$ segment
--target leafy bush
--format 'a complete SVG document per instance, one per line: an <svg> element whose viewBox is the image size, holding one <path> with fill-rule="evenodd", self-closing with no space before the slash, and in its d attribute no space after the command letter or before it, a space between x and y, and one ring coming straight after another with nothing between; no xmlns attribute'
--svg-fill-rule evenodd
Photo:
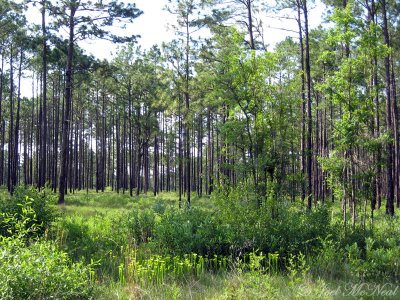
<svg viewBox="0 0 400 300"><path fill-rule="evenodd" d="M3 212L0 213L0 227L3 233L0 236L1 238L8 237L6 236L16 238L22 242L20 243L27 242L31 238L37 236L37 231L41 229L41 224L38 225L36 222L36 214L31 206L33 199L26 197L22 203L18 203L18 207L19 205L21 210L19 214L15 213Z"/></svg>
<svg viewBox="0 0 400 300"><path fill-rule="evenodd" d="M263 203L262 207L257 207L257 203L251 193L243 194L242 188L229 188L214 192L212 197L215 207L212 212L205 209L193 208L187 210L167 209L160 217L160 221L150 226L155 226L153 240L162 249L169 254L178 255L194 252L199 254L240 256L258 249L264 253L278 253L282 263L292 254L296 255L302 253L309 255L318 252L321 247L320 238L325 239L332 231L330 216L330 208L326 206L319 207L310 212L301 209L298 205L285 202ZM141 212L135 212L136 228L143 228L144 217L140 217ZM141 230L136 230L136 237L140 236ZM142 212L146 217L149 212Z"/></svg>
<svg viewBox="0 0 400 300"><path fill-rule="evenodd" d="M54 244L46 241L38 241L32 244L28 247L24 247L15 239L3 239L0 242L0 246L2 250L0 253L0 299L89 299L93 294L93 288L90 282L90 267L85 266L81 263L72 263L66 253L59 251Z"/></svg>
<svg viewBox="0 0 400 300"><path fill-rule="evenodd" d="M221 225L220 220L208 212L194 208L182 210L178 209L171 209L166 211L157 225L155 229L155 235L154 240L163 250L175 255L181 255L194 252L200 254L219 254L225 252L228 247L226 243L226 234Z"/></svg>
<svg viewBox="0 0 400 300"><path fill-rule="evenodd" d="M355 242L351 247L347 247L348 253L348 259L351 271L356 277L368 280L380 280L384 281L391 280L399 280L400 276L400 247L396 242L395 238L388 238L385 246L375 246L374 240L371 238L366 238L366 258L362 260L361 251Z"/></svg>
<svg viewBox="0 0 400 300"><path fill-rule="evenodd" d="M33 187L26 188L28 187L18 186L15 190L14 194L9 198L3 197L5 198L0 199L0 211L9 216L12 216L16 221L22 219L22 216L24 207L23 203L28 199L30 203L29 205L35 213L35 217L28 220L24 219L26 228L36 227L35 234L37 236L42 236L58 216L58 211L55 206L56 202L56 197L52 192L47 189L38 190ZM14 233L8 229L11 229L0 225L0 235L9 236Z"/></svg>
<svg viewBox="0 0 400 300"><path fill-rule="evenodd" d="M257 201L253 194L248 192L248 187L246 185L236 188L231 188L223 190L218 190L211 196L216 205L216 209L213 217L219 221L215 222L219 225L219 234L224 239L227 246L228 254L233 254L234 256L238 256L246 252L250 252L260 247L256 240L264 231L262 219L263 219L262 215L268 213L256 206Z"/></svg>
<svg viewBox="0 0 400 300"><path fill-rule="evenodd" d="M136 210L132 210L128 213L125 226L127 226L128 232L132 238L134 238L136 243L144 243L149 241L153 235L154 230L155 226L156 214L150 209L139 210L135 209Z"/></svg>
<svg viewBox="0 0 400 300"><path fill-rule="evenodd" d="M0 299L86 299L91 298L93 291L90 281L91 268L83 265L82 263L72 263L66 253L58 250L55 244L41 239L37 237L37 232L42 229L41 222L39 225L36 218L36 213L32 207L34 200L26 196L22 203L16 203L20 210L19 214L15 213L1 213L0 226L9 236L0 236Z"/></svg>
<svg viewBox="0 0 400 300"><path fill-rule="evenodd" d="M323 277L336 280L336 279L345 278L348 274L348 266L346 266L346 255L344 249L340 248L339 242L333 240L331 235L324 239L320 239L321 246L319 252L314 254L311 258L311 272L316 278Z"/></svg>
<svg viewBox="0 0 400 300"><path fill-rule="evenodd" d="M269 199L259 207L255 206L256 201L250 196L244 195L240 188L231 189L226 193L216 192L213 196L217 206L216 216L218 216L219 222L223 226L226 240L230 246L230 251L235 255L237 255L257 249L265 253L279 253L279 257L284 260L292 254L296 255L301 252L307 255L318 252L321 245L319 238L324 238L332 232L330 221L330 210L329 206L322 206L309 212L302 209L297 205L283 200Z"/></svg>
<svg viewBox="0 0 400 300"><path fill-rule="evenodd" d="M271 217L267 207L264 211L260 227L257 244L265 252L278 252L282 258L286 258L293 254L295 255L301 252L307 255L318 253L321 246L320 239L324 239L331 233L331 229L329 219L329 209L326 207L319 207L311 212L297 209L295 206L286 206L282 205L275 214L274 218Z"/></svg>
<svg viewBox="0 0 400 300"><path fill-rule="evenodd" d="M165 211L167 206L166 205L164 201L159 200L153 204L153 209L156 213L160 214L164 214Z"/></svg>
<svg viewBox="0 0 400 300"><path fill-rule="evenodd" d="M114 254L121 251L121 248L128 244L128 238L127 229L124 225L124 216L116 214L105 215L101 214L97 214L88 218L77 215L67 216L56 223L52 234L62 248L69 253L70 256L76 260L84 258L86 262L102 260L106 261Z"/></svg>

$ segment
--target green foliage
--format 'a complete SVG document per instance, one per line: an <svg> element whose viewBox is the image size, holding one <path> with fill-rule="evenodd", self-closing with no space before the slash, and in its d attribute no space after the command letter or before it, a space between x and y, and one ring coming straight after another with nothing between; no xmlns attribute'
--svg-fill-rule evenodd
<svg viewBox="0 0 400 300"><path fill-rule="evenodd" d="M331 234L324 239L320 239L321 246L318 253L311 257L311 267L310 272L316 277L321 277L323 276L331 280L333 279L346 278L347 272L345 262L345 254L344 249L342 249L337 241L333 241Z"/></svg>
<svg viewBox="0 0 400 300"><path fill-rule="evenodd" d="M128 214L126 218L126 224L123 225L127 227L128 233L134 240L137 244L142 243L146 243L152 238L155 226L156 216L153 210L149 209L139 210L131 210Z"/></svg>
<svg viewBox="0 0 400 300"><path fill-rule="evenodd" d="M0 235L9 236L15 234L15 231L10 227L11 223L19 224L18 221L23 219L25 229L32 228L30 235L41 236L46 232L59 215L58 211L55 207L56 199L54 194L47 189L43 189L40 191L33 187L26 187L20 186L15 189L14 194L9 198L5 197L0 199L0 210L3 216L0 219L14 219L5 223L0 221ZM29 214L29 219L27 215L27 214Z"/></svg>
<svg viewBox="0 0 400 300"><path fill-rule="evenodd" d="M306 258L304 254L300 252L297 256L295 255L290 255L288 259L288 262L286 267L289 272L290 283L293 284L300 281L306 277L310 268L307 263Z"/></svg>
<svg viewBox="0 0 400 300"><path fill-rule="evenodd" d="M158 213L159 214L164 214L165 210L166 210L166 206L165 202L158 200L158 201L154 203L153 208L154 212Z"/></svg>
<svg viewBox="0 0 400 300"><path fill-rule="evenodd" d="M311 254L318 250L319 244L318 237L326 237L331 231L329 220L330 216L328 206L317 207L314 211L306 212L295 205L287 202L278 202L271 199L258 208L254 203L251 196L243 195L243 188L236 189L231 189L226 193L215 193L213 199L217 202L219 222L224 230L227 242L230 246L231 251L235 254L252 251L254 249L259 249L266 253L279 253L281 259L287 257L290 253L295 254L301 252L307 254Z"/></svg>
<svg viewBox="0 0 400 300"><path fill-rule="evenodd" d="M195 208L185 210L175 209L167 210L156 227L155 232L154 241L158 244L160 248L174 255L182 255L187 253L210 254L219 254L227 251L227 247L224 230L219 220L213 215L206 211Z"/></svg>
<svg viewBox="0 0 400 300"><path fill-rule="evenodd" d="M22 203L17 204L20 208L20 214L6 212L1 213L0 218L0 226L3 232L0 236L2 238L8 237L12 237L16 238L21 241L24 241L36 235L41 226L36 223L36 214L31 205L32 205L33 199L26 197Z"/></svg>
<svg viewBox="0 0 400 300"><path fill-rule="evenodd" d="M144 293L159 297L183 295L190 281L200 282L205 275L222 274L233 277L222 283L219 298L249 299L261 298L261 291L267 291L276 298L282 299L307 295L318 297L330 292L336 286L328 286L324 280L334 281L385 280L391 282L399 278L399 256L397 220L385 221L379 220L372 240L372 232L358 227L345 233L336 205L319 205L311 211L306 211L301 204L275 198L277 193L271 192L267 200L257 207L253 190L242 185L238 188L224 187L217 190L209 200L194 198L191 209L177 209L177 203L165 195L163 199L146 197L136 202L126 201L117 209L102 209L116 206L119 201L118 195L103 201L99 198L94 211L83 210L87 202L92 205L91 197L81 200L79 206L72 206L76 212L84 212L84 216L70 213L58 221L50 236L78 263L83 258L88 263L94 261L92 272L103 281L118 286L139 287L126 299L138 297ZM285 289L277 291L275 284ZM312 278L322 278L315 282Z"/></svg>
<svg viewBox="0 0 400 300"><path fill-rule="evenodd" d="M282 258L287 257L291 254L297 254L301 252L307 255L311 255L319 250L320 245L318 237L326 237L331 231L329 220L329 209L325 206L318 207L311 212L300 210L294 206L289 207L281 205L273 218L270 218L268 213L262 220L264 224L262 233L259 237L264 252L279 252Z"/></svg>
<svg viewBox="0 0 400 300"><path fill-rule="evenodd" d="M114 254L121 253L123 247L128 244L128 230L125 225L125 219L123 215L119 214L113 214L105 215L100 213L88 218L77 215L68 216L60 220L56 225L52 232L53 238L57 240L61 248L68 252L70 256L76 260L83 259L88 263L92 261L100 261L105 265L109 264L113 265L118 263Z"/></svg>
<svg viewBox="0 0 400 300"><path fill-rule="evenodd" d="M22 203L15 203L19 213L2 213L0 220L1 227L6 234L0 236L0 299L89 299L93 294L93 287L90 281L91 266L86 266L80 262L73 263L65 252L60 251L54 242L46 241L38 238L38 233L43 232L42 223L38 223L37 213L33 208L35 200L26 196ZM44 212L49 212L42 205L36 205ZM40 198L46 204L47 197Z"/></svg>
<svg viewBox="0 0 400 300"><path fill-rule="evenodd" d="M16 241L10 240L2 240L0 244L2 250L0 256L0 298L3 299L86 299L91 298L93 291L93 287L89 280L89 276L90 266L86 266L81 263L72 263L66 253L59 251L53 243L44 241L34 243L27 247L21 247Z"/></svg>
<svg viewBox="0 0 400 300"><path fill-rule="evenodd" d="M188 210L169 208L162 214L157 216L151 209L130 211L123 226L128 226L128 233L138 244L150 241L164 253L175 255L182 255L193 252L202 255L228 255L239 256L254 249L260 249L265 253L278 253L281 259L285 258L291 253L304 253L311 254L317 251L320 243L317 237L325 237L332 232L329 221L330 215L329 207L319 207L311 212L306 212L295 206L287 206L288 202L280 207L275 203L273 207L266 203L260 209L255 205L254 194L243 195L243 188L222 190L215 193L212 199L216 205L212 213L207 210L194 207Z"/></svg>
<svg viewBox="0 0 400 300"><path fill-rule="evenodd" d="M356 243L347 248L348 252L348 259L352 273L357 277L368 280L375 280L379 279L380 281L397 280L400 278L400 247L397 243L394 238L388 238L384 246L375 246L373 238L366 238L366 256L363 260L361 254L362 249L360 249Z"/></svg>

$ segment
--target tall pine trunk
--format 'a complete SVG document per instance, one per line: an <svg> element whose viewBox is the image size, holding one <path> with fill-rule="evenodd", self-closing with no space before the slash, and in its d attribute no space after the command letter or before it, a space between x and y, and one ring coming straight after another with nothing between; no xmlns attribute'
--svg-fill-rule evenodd
<svg viewBox="0 0 400 300"><path fill-rule="evenodd" d="M67 64L66 77L65 98L65 102L64 123L62 135L61 158L61 166L59 182L59 195L58 204L65 204L65 197L66 185L68 169L67 163L67 159L69 148L69 131L71 120L72 90L73 64L74 38L74 17L76 10L73 2L70 7L69 26L69 40L68 47Z"/></svg>

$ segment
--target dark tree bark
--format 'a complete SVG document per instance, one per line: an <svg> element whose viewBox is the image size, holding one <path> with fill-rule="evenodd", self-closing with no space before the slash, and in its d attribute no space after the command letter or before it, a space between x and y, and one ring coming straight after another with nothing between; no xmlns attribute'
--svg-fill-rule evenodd
<svg viewBox="0 0 400 300"><path fill-rule="evenodd" d="M302 176L301 185L301 199L304 203L306 191L305 189L306 169L306 161L307 161L305 145L306 135L305 121L306 113L306 95L305 84L304 47L302 27L301 18L301 8L302 10L301 0L297 0L297 11L298 15L297 20L299 31L300 58L301 62L301 97L302 101L301 108L301 172Z"/></svg>
<svg viewBox="0 0 400 300"><path fill-rule="evenodd" d="M386 213L390 215L394 215L394 189L393 170L394 152L393 150L394 146L391 137L387 142L387 178ZM392 132L392 110L391 87L390 62L390 56L388 53L384 60L385 70L385 79L386 101L386 129L391 136ZM386 0L381 0L383 23L383 28L384 42L387 47L390 47L389 31L388 27L387 12L387 7Z"/></svg>
<svg viewBox="0 0 400 300"><path fill-rule="evenodd" d="M12 170L13 160L14 138L14 134L13 130L14 126L14 91L14 83L13 74L14 70L13 65L13 45L11 45L10 48L10 91L9 95L10 111L9 136L8 147L8 170L7 183L8 191L12 193L13 186L12 188L12 184L13 168Z"/></svg>
<svg viewBox="0 0 400 300"><path fill-rule="evenodd" d="M55 114L54 135L53 159L53 190L56 191L58 184L57 178L58 172L58 165L59 143L59 119L60 115L61 93L61 86L62 76L61 72L59 72L57 86L57 92L55 98L54 96Z"/></svg>
<svg viewBox="0 0 400 300"><path fill-rule="evenodd" d="M255 50L255 45L253 29L254 30L253 24L252 9L252 4L253 0L246 0L247 18L248 23L247 25L249 34L250 44L250 48L253 50Z"/></svg>
<svg viewBox="0 0 400 300"><path fill-rule="evenodd" d="M154 183L153 192L155 197L159 192L159 162L159 145L158 136L156 135L154 139L154 169L153 173Z"/></svg>
<svg viewBox="0 0 400 300"><path fill-rule="evenodd" d="M303 2L304 25L305 43L305 62L306 82L307 114L307 151L306 149L307 163L307 208L311 210L312 202L313 187L312 182L312 160L313 156L312 141L312 111L311 88L311 78L310 55L309 36L308 15L307 0L302 0Z"/></svg>
<svg viewBox="0 0 400 300"><path fill-rule="evenodd" d="M58 204L65 204L65 196L67 176L67 157L69 149L69 131L71 120L72 88L73 65L74 37L75 36L74 29L74 18L77 8L77 2L72 2L69 7L70 11L69 20L69 39L68 46L67 63L66 76L65 99L65 109L64 124L62 134L61 159L61 166L59 182L59 195Z"/></svg>
<svg viewBox="0 0 400 300"><path fill-rule="evenodd" d="M2 50L1 70L0 73L0 137L0 185L1 187L4 183L4 153L4 143L5 129L2 111L3 107L2 108L3 102L3 97L4 77L3 78L4 70L4 50Z"/></svg>
<svg viewBox="0 0 400 300"><path fill-rule="evenodd" d="M43 38L42 69L42 100L41 125L40 158L39 175L38 182L38 186L39 188L43 187L46 181L47 159L47 44L46 21L45 17L46 11L46 0L42 0L42 32Z"/></svg>
<svg viewBox="0 0 400 300"><path fill-rule="evenodd" d="M21 84L22 69L23 57L23 51L21 48L20 53L20 57L18 75L18 82L17 103L17 107L15 127L14 136L13 153L12 158L13 156L13 161L11 183L11 193L13 193L16 185L17 185L18 181L18 168L19 170L18 157L19 136L20 122L20 116Z"/></svg>
<svg viewBox="0 0 400 300"><path fill-rule="evenodd" d="M400 206L400 150L399 141L400 143L399 136L399 120L397 98L396 78L394 68L393 56L391 62L391 85L393 113L393 117L394 121L393 124L395 149L394 154L395 160L394 162L395 166L394 175L395 187L396 207L399 208Z"/></svg>
<svg viewBox="0 0 400 300"><path fill-rule="evenodd" d="M190 44L189 19L189 13L185 16L187 17L186 24L186 41L185 64L185 89L184 93L185 107L184 129L185 137L184 135L185 143L185 181L186 201L186 205L190 208L191 196L191 171L190 148L190 135L189 112L189 106L190 98L189 91L190 69L189 60Z"/></svg>

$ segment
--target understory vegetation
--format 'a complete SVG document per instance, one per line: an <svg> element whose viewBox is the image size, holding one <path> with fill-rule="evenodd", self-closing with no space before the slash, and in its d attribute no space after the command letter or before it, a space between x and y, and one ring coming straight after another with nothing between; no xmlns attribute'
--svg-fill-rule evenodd
<svg viewBox="0 0 400 300"><path fill-rule="evenodd" d="M103 193L83 192L67 195L65 207L56 207L56 197L46 189L39 191L19 187L13 197L1 192L0 282L0 299L290 299L294 298L311 299L396 299L400 294L397 290L400 268L400 230L398 217L387 217L382 210L376 212L373 225L368 219L365 226L344 229L340 207L335 203L325 203L310 211L300 202L266 200L257 208L250 195L244 195L243 189L228 189L216 191L211 197L193 198L191 209L179 207L176 194L162 193L156 197L143 195L135 198L109 191Z"/></svg>

